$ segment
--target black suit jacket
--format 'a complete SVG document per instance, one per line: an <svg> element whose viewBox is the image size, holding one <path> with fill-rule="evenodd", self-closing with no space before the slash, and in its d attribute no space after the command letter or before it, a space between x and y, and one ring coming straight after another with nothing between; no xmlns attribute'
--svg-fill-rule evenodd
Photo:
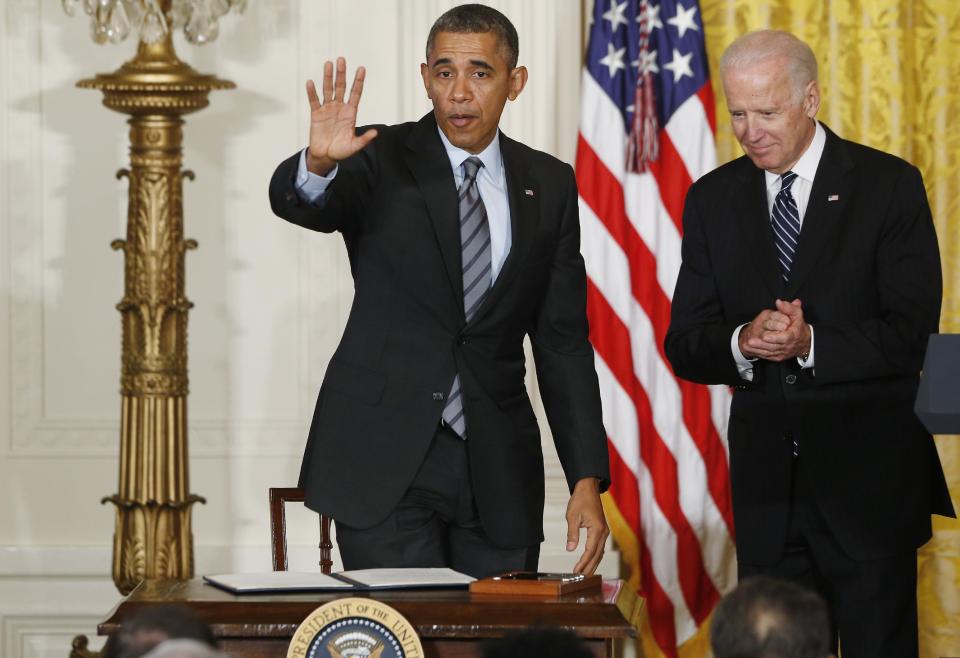
<svg viewBox="0 0 960 658"><path fill-rule="evenodd" d="M289 221L320 232L340 231L346 243L356 295L343 336L329 364L318 399L301 472L308 506L354 527L370 527L387 516L410 484L434 435L454 376L459 371L464 397L473 488L483 527L494 542L508 548L541 542L544 489L543 459L537 423L525 389L524 336L531 338L542 398L569 486L587 476L599 476L605 489L609 478L598 386L585 312L585 271L580 253L577 194L572 168L556 159L500 135L511 214L512 247L492 290L469 323L464 322L458 200L453 174L432 113L417 122L379 128L379 136L364 150L341 163L322 209L299 201L294 185L299 153L279 165L270 184L273 212Z"/></svg>
<svg viewBox="0 0 960 658"><path fill-rule="evenodd" d="M918 547L931 537L930 513L953 514L935 445L912 411L928 335L937 331L942 288L939 254L931 215L919 170L899 158L844 140L828 130L825 148L814 180L789 283L784 286L772 236L763 172L744 156L704 176L689 189L684 211L683 261L674 296L666 353L678 375L693 381L734 386L728 433L738 558L746 563L769 564L780 558L787 528L793 439L799 439L801 458L812 479L818 505L843 549L855 559L875 559ZM780 364L762 360L754 362L752 383L740 378L729 346L734 329L771 307L776 299L802 299L804 316L814 329L815 369L802 371L794 358Z"/></svg>

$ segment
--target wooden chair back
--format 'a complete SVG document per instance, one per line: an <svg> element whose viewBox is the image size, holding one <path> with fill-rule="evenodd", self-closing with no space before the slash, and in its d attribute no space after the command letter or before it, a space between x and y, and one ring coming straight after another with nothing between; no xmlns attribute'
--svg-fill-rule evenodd
<svg viewBox="0 0 960 658"><path fill-rule="evenodd" d="M270 488L269 492L272 557L272 567L274 571L286 571L288 567L286 533L286 525L285 502L304 502L304 491L300 488ZM320 528L320 558L319 565L322 573L330 574L332 570L332 544L330 536L330 518L320 514L319 520Z"/></svg>

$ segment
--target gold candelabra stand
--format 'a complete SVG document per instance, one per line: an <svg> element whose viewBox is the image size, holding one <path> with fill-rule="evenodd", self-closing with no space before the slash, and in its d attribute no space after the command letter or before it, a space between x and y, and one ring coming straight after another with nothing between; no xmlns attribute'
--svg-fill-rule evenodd
<svg viewBox="0 0 960 658"><path fill-rule="evenodd" d="M182 116L206 107L210 90L234 88L234 83L199 73L176 57L170 31L160 41L140 44L136 56L116 71L78 82L78 87L102 90L104 106L130 116L130 169L121 169L116 176L129 178L127 238L112 241L112 248L125 252L124 296L117 306L122 318L122 348L119 493L102 499L116 506L112 572L113 579L120 592L127 594L143 579L187 579L193 576L192 505L205 499L189 492L187 446L187 316L192 305L185 295L185 252L198 244L183 237L182 178L193 178L193 173L182 169ZM169 12L171 0L161 1L163 12Z"/></svg>

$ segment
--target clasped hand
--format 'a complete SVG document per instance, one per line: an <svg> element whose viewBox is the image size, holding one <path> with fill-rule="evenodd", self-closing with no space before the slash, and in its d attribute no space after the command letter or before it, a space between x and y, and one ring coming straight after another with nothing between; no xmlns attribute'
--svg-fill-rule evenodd
<svg viewBox="0 0 960 658"><path fill-rule="evenodd" d="M775 303L776 308L762 311L747 325L742 328L739 334L738 343L742 354L749 359L759 358L779 362L810 353L811 331L803 316L802 303L798 298L790 302L777 299Z"/></svg>

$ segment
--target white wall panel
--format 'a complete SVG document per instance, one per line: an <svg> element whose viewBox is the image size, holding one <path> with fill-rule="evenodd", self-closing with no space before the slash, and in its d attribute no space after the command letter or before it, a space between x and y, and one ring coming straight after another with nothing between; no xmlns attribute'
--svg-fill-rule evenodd
<svg viewBox="0 0 960 658"><path fill-rule="evenodd" d="M4 564L7 556L0 552L0 642L0 654L5 658L65 658L69 654L72 640L76 635L85 634L90 640L90 648L99 649L104 639L96 637L96 624L104 619L117 600L116 592L108 578L88 576L79 570L59 569L57 576L34 576L5 573ZM58 558L69 557L68 553L61 552Z"/></svg>

